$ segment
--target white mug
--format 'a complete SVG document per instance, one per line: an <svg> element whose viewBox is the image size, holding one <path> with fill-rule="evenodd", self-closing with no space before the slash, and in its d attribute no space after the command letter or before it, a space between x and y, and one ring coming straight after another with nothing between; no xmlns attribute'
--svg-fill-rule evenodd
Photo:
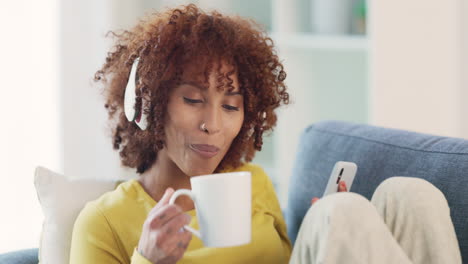
<svg viewBox="0 0 468 264"><path fill-rule="evenodd" d="M173 204L179 195L188 195L194 202L198 220L200 231L194 229L188 226L183 227L201 239L206 247L227 247L243 245L250 243L251 239L251 173L246 171L234 172L214 174L198 176L190 178L192 190L184 189L177 190L172 196L169 203Z"/></svg>

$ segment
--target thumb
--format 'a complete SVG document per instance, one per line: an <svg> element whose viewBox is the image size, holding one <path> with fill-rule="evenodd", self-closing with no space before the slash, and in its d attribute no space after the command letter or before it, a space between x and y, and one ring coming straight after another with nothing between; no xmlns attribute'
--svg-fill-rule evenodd
<svg viewBox="0 0 468 264"><path fill-rule="evenodd" d="M149 215L151 215L155 213L162 207L168 204L170 199L172 196L174 192L174 189L170 188L167 188L165 192L161 198L151 210L148 214Z"/></svg>

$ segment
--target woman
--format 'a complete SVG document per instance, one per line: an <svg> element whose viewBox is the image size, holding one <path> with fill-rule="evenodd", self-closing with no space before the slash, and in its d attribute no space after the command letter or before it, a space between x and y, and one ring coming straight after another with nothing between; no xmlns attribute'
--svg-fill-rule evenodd
<svg viewBox="0 0 468 264"><path fill-rule="evenodd" d="M115 34L117 40L113 51L109 53L104 65L97 73L95 79L103 82L106 104L113 133L114 148L119 151L122 165L136 169L140 178L120 184L117 189L86 205L74 224L70 262L77 263L285 263L289 260L291 246L286 234L286 226L272 184L262 169L249 163L257 150L261 150L263 133L271 130L277 121L274 110L289 99L284 82L286 75L269 38L253 22L236 17L227 17L215 12L206 14L193 5L154 14L139 22L131 31ZM200 240L181 228L186 224L198 229L193 202L182 196L173 206L167 203L175 189L190 189L190 177L226 171L250 171L252 175L252 242L247 245L229 248L205 248Z"/></svg>

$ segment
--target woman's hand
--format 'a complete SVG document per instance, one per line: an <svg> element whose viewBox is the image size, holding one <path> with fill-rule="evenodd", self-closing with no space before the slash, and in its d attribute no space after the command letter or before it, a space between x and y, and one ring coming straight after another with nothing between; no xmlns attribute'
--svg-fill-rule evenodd
<svg viewBox="0 0 468 264"><path fill-rule="evenodd" d="M192 237L191 233L183 229L183 226L190 223L191 217L183 212L177 205L168 205L170 198L174 192L173 188L168 188L158 204L150 211L144 223L138 246L138 252L153 263L169 264L176 263L183 255Z"/></svg>
<svg viewBox="0 0 468 264"><path fill-rule="evenodd" d="M346 185L344 181L340 181L338 187L338 192L346 192L348 191ZM311 205L312 205L320 199L316 197L313 197L311 201Z"/></svg>

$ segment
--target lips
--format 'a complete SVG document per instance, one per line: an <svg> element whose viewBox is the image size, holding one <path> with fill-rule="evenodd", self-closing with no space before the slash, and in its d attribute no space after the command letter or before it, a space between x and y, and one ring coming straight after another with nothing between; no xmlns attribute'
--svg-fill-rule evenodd
<svg viewBox="0 0 468 264"><path fill-rule="evenodd" d="M191 143L190 148L198 154L205 158L211 158L218 154L219 150L220 149L215 146L206 144L192 144Z"/></svg>

